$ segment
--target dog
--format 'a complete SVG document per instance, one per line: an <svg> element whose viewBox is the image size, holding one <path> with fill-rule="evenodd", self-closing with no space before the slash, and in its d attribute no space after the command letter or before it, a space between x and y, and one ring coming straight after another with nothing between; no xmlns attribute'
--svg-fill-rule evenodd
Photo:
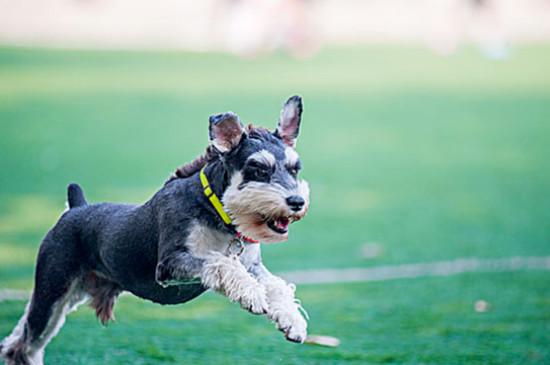
<svg viewBox="0 0 550 365"><path fill-rule="evenodd" d="M209 119L209 145L203 155L178 169L152 198L141 206L108 203L88 204L80 187L76 183L68 186L68 208L42 241L37 258L34 291L24 314L11 334L0 343L0 354L8 365L43 364L44 349L61 328L67 314L88 301L103 325L113 318L113 307L118 296L123 290L159 304L177 304L189 301L210 289L227 297L249 312L268 316L290 341L303 343L307 335L307 315L295 297L295 286L270 273L262 262L259 242L272 243L287 240L289 225L305 216L309 205L309 186L299 175L301 164L295 146L299 131L303 106L301 97L293 96L284 103L276 129L272 131L250 125L245 128L237 115L231 112L213 115Z"/></svg>

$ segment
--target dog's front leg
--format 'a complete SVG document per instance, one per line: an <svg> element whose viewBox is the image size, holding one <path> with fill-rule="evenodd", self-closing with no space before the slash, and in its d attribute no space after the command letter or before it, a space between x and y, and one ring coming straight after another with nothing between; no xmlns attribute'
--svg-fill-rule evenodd
<svg viewBox="0 0 550 365"><path fill-rule="evenodd" d="M159 262L156 269L156 280L161 286L179 285L198 280L205 286L226 296L233 301L239 302L243 308L255 314L263 314L267 313L266 291L264 286L257 281L245 268L237 257L232 256L228 257L213 251L203 258L194 257L187 251L173 253Z"/></svg>
<svg viewBox="0 0 550 365"><path fill-rule="evenodd" d="M260 262L253 265L250 270L260 283L264 285L266 289L267 299L269 308L268 311L268 317L276 323L278 329L284 332L287 339L296 342L303 343L307 336L307 323L300 311L301 306L295 296L295 284L288 283L281 278L274 275Z"/></svg>
<svg viewBox="0 0 550 365"><path fill-rule="evenodd" d="M200 271L206 260L195 257L186 251L179 251L167 255L157 264L155 277L157 282L162 286L165 287L173 285L180 285L199 280L198 278Z"/></svg>
<svg viewBox="0 0 550 365"><path fill-rule="evenodd" d="M200 276L202 284L226 296L233 301L239 302L243 308L255 314L267 314L268 308L266 293L266 288L261 284L249 273L236 256L230 256L228 257L216 252L212 252L205 260L204 264L201 269Z"/></svg>

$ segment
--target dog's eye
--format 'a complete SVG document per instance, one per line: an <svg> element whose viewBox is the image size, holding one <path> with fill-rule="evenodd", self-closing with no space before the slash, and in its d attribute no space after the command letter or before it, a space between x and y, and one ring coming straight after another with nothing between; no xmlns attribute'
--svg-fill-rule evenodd
<svg viewBox="0 0 550 365"><path fill-rule="evenodd" d="M272 167L266 165L260 162L256 161L250 161L247 168L247 174L249 178L253 180L265 182L269 181L272 170Z"/></svg>
<svg viewBox="0 0 550 365"><path fill-rule="evenodd" d="M297 176L301 168L300 164L298 163L292 166L288 166L287 169L290 174L295 177Z"/></svg>
<svg viewBox="0 0 550 365"><path fill-rule="evenodd" d="M269 179L269 172L265 170L261 169L256 169L254 172L255 180L261 181L265 181Z"/></svg>

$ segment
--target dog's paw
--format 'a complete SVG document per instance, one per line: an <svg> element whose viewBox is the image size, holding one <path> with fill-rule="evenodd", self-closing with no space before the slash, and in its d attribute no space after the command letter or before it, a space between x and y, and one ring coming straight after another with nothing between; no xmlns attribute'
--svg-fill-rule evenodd
<svg viewBox="0 0 550 365"><path fill-rule="evenodd" d="M299 343L303 343L307 336L307 323L300 313L296 311L297 312L290 312L280 316L277 320L277 327L285 334L285 338L290 341Z"/></svg>
<svg viewBox="0 0 550 365"><path fill-rule="evenodd" d="M266 293L263 287L259 286L256 290L252 291L245 296L241 297L240 301L241 307L254 314L262 315L268 313L268 305Z"/></svg>
<svg viewBox="0 0 550 365"><path fill-rule="evenodd" d="M291 326L285 333L285 338L289 341L299 343L303 343L305 340L307 336L307 331L305 327L295 326L297 327Z"/></svg>

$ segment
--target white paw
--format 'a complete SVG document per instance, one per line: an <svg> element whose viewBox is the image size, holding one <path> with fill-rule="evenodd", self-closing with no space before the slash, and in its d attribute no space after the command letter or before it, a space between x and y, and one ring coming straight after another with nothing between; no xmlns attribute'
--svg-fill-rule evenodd
<svg viewBox="0 0 550 365"><path fill-rule="evenodd" d="M293 342L303 343L307 336L307 321L303 318L299 312L292 312L285 315L279 317L277 321L277 325L280 330L284 332L286 339Z"/></svg>
<svg viewBox="0 0 550 365"><path fill-rule="evenodd" d="M245 309L254 314L266 314L268 311L268 306L266 294L265 289L260 285L256 291L252 291L245 296L241 297L239 301L241 307Z"/></svg>
<svg viewBox="0 0 550 365"><path fill-rule="evenodd" d="M290 341L299 343L303 343L305 340L307 336L307 331L305 327L297 326L293 326L286 332L285 333L285 338Z"/></svg>

